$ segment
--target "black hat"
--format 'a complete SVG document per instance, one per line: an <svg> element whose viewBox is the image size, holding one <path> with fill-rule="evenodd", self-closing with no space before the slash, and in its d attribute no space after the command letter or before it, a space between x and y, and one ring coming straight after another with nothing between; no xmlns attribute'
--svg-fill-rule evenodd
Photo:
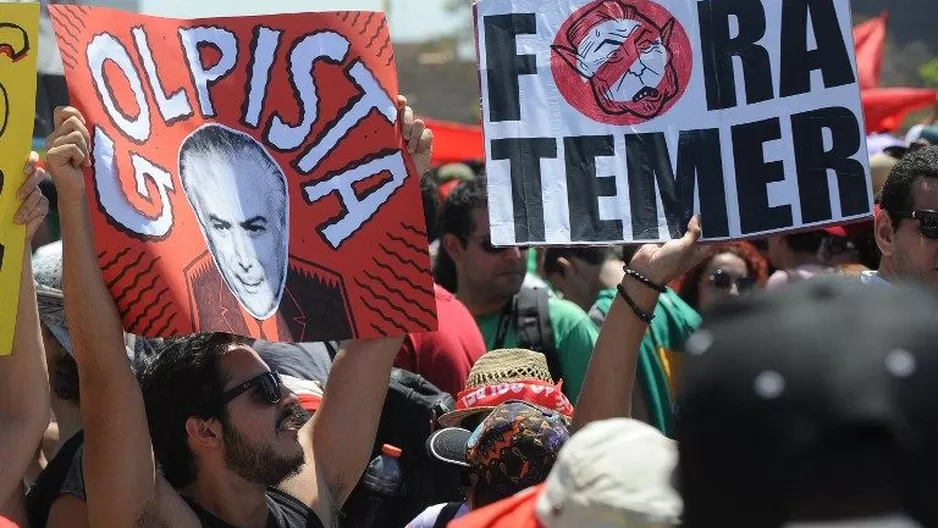
<svg viewBox="0 0 938 528"><path fill-rule="evenodd" d="M845 277L822 277L718 307L686 344L687 360L677 422L680 463L677 482L684 499L684 528L721 526L778 527L791 520L849 519L903 512L925 526L938 526L938 299L928 288L870 286Z"/></svg>

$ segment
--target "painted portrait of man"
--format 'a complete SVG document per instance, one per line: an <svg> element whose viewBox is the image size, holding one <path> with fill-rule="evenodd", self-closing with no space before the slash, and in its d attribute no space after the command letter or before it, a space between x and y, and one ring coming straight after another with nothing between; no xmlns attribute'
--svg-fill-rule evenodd
<svg viewBox="0 0 938 528"><path fill-rule="evenodd" d="M674 22L673 18L660 26L633 6L618 0L605 0L596 4L569 27L562 44L554 45L552 50L584 79L590 82L596 102L605 113L612 115L629 114L644 118L658 116L680 90L678 76L672 61L671 39Z"/></svg>
<svg viewBox="0 0 938 528"><path fill-rule="evenodd" d="M271 340L304 341L315 335L333 338L351 335L340 278L315 264L292 258L289 253L289 200L287 179L282 169L261 144L247 134L219 124L206 124L195 130L182 142L179 153L179 173L183 188L199 224L208 252L187 268L187 278L200 329L222 330L244 335L257 335ZM239 307L250 317L239 321L242 311Z"/></svg>

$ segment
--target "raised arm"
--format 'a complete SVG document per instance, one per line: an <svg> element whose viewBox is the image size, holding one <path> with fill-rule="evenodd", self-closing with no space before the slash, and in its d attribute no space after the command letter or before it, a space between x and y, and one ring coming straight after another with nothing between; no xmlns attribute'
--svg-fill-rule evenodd
<svg viewBox="0 0 938 528"><path fill-rule="evenodd" d="M637 363L640 346L648 325L637 316L620 294L616 296L605 320L595 347L576 408L574 419L574 428L579 429L591 422L618 417L630 417L632 396L635 385ZM658 284L666 284L697 264L706 254L706 250L696 243L700 235L700 221L695 217L689 223L687 232L681 239L670 241L662 246L647 245L640 247L628 266ZM621 284L625 292L643 313L653 314L659 292L626 275Z"/></svg>
<svg viewBox="0 0 938 528"><path fill-rule="evenodd" d="M164 522L174 526L172 513L165 508L165 502L182 501L157 476L142 395L126 356L119 312L106 286L97 261L82 168L89 166L89 134L82 115L73 108L60 108L55 111L55 129L48 141L48 166L57 187L63 242L63 285L67 321L80 378L87 381L80 384L80 399L85 431L84 472L90 526L135 526L143 515L162 517Z"/></svg>
<svg viewBox="0 0 938 528"><path fill-rule="evenodd" d="M31 153L25 171L28 177L16 196L23 202L14 219L17 224L27 224L26 237L19 288L19 297L12 354L0 357L0 447L0 514L25 525L23 502L23 478L37 451L49 421L50 409L48 382L29 250L31 239L48 212L48 201L37 187L46 174L41 169L37 169L38 155Z"/></svg>
<svg viewBox="0 0 938 528"><path fill-rule="evenodd" d="M359 340L346 343L336 356L322 402L314 418L299 434L306 453L306 465L302 474L284 484L285 490L312 507L327 525L334 519L360 479L370 459L393 364L402 342L402 338ZM432 133L421 120L416 119L405 98L399 97L404 148L412 155L417 175L429 170L432 147Z"/></svg>

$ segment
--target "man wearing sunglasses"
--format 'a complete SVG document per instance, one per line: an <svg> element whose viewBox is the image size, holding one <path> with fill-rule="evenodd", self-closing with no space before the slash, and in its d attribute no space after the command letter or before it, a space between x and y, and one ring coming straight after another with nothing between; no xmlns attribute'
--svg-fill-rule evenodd
<svg viewBox="0 0 938 528"><path fill-rule="evenodd" d="M74 107L56 110L55 130L48 140L47 165L57 186L63 228L65 309L75 357L82 383L79 390L85 430L84 473L90 526L171 526L175 528L314 528L337 525L339 511L363 474L372 450L391 369L402 339L359 340L349 343L338 352L330 374L329 393L321 402L314 419L307 421L296 395L286 389L245 339L226 334L203 334L170 341L141 371L139 385L128 365L119 313L105 283L97 261L82 168L89 166L89 133L83 117ZM432 137L408 106L401 109L403 138L419 171L428 169Z"/></svg>
<svg viewBox="0 0 938 528"><path fill-rule="evenodd" d="M476 179L462 184L450 194L444 207L442 244L445 251L440 256L450 258L456 272L456 294L473 315L483 335L488 350L520 347L544 352L555 378L563 378L563 390L571 401L576 401L599 330L582 309L571 302L550 297L545 300L549 332L538 332L538 336L549 333L549 343L530 343L520 338L519 325L520 320L519 297L527 270L527 252L516 247L494 247L490 241L488 208L485 179Z"/></svg>
<svg viewBox="0 0 938 528"><path fill-rule="evenodd" d="M877 213L874 224L876 242L882 253L879 272L865 272L861 280L867 283L881 283L912 280L922 282L938 288L938 146L929 146L909 153L892 169L884 184L880 201L880 209Z"/></svg>

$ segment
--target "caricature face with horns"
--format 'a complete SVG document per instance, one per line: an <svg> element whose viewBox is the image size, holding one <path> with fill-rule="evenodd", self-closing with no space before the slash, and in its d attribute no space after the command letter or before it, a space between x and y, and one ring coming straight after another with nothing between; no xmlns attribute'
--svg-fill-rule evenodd
<svg viewBox="0 0 938 528"><path fill-rule="evenodd" d="M666 104L679 93L678 76L673 65L670 43L674 22L672 17L660 27L633 6L617 0L605 0L597 4L569 26L564 43L552 46L553 50L584 79L588 80L599 108L608 115L632 115L647 119L660 115Z"/></svg>

